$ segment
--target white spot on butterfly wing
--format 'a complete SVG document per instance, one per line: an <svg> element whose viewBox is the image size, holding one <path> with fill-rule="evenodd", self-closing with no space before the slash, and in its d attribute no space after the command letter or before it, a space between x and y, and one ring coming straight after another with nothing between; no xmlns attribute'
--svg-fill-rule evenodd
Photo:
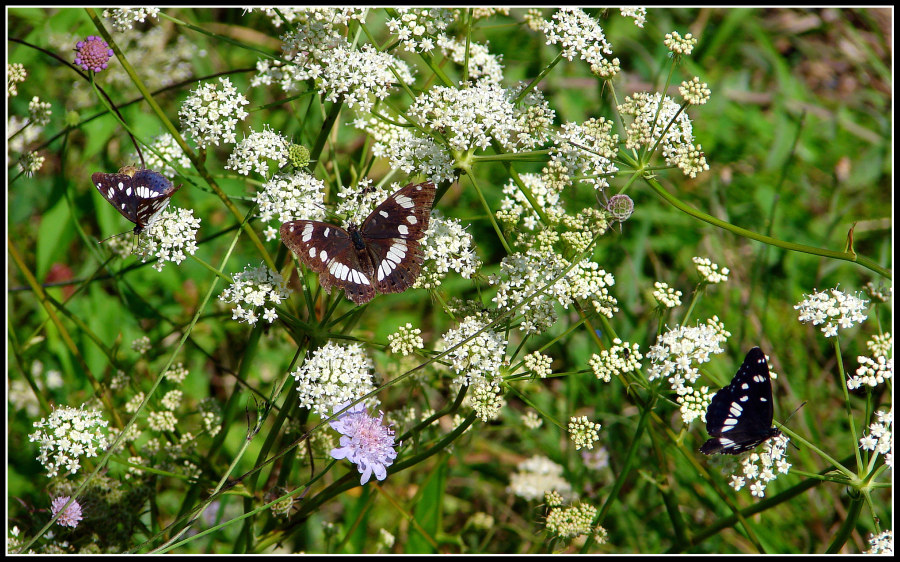
<svg viewBox="0 0 900 562"><path fill-rule="evenodd" d="M395 197L395 201L402 207L407 209L412 208L414 204L413 200L408 197L404 195L399 195Z"/></svg>

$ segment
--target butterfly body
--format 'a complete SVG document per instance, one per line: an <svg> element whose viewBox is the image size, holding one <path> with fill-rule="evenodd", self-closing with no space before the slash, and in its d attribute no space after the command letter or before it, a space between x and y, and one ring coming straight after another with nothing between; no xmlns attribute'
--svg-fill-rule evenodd
<svg viewBox="0 0 900 562"><path fill-rule="evenodd" d="M324 222L305 220L288 221L280 229L282 240L295 255L308 267L319 274L320 285L328 293L334 285L343 290L347 297L358 305L370 301L376 293L395 293L404 291L414 283L420 271L423 260L422 251L418 241L423 237L428 227L431 209L435 194L435 185L427 183L410 184L393 193L372 212L360 226L351 225L346 229Z"/></svg>
<svg viewBox="0 0 900 562"><path fill-rule="evenodd" d="M92 173L92 182L101 194L111 204L126 218L135 224L133 234L139 234L154 223L168 204L171 197L182 185L175 187L169 179L157 172L145 169L138 169L132 166L125 166L116 173Z"/></svg>
<svg viewBox="0 0 900 562"><path fill-rule="evenodd" d="M756 347L749 351L743 363L729 385L719 390L713 397L706 415L707 431L712 438L706 441L699 451L705 454L738 454L751 450L771 438L782 434L779 429L772 427L773 407L771 381L765 355L760 348Z"/></svg>

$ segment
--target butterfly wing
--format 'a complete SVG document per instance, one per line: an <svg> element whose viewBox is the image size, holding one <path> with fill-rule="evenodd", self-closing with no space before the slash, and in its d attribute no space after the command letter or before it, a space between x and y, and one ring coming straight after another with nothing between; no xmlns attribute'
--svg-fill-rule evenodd
<svg viewBox="0 0 900 562"><path fill-rule="evenodd" d="M369 301L375 296L375 290L371 282L372 274L368 267L360 263L349 233L343 229L327 223L305 220L284 222L280 229L281 239L290 250L308 267L319 274L319 284L329 294L332 286L343 289L347 297L358 305Z"/></svg>
<svg viewBox="0 0 900 562"><path fill-rule="evenodd" d="M712 437L704 443L700 450L705 454L721 453L726 454L738 454L754 448L764 441L781 432L771 427L774 413L770 375L764 353L757 346L749 351L743 363L729 385L721 389L714 396L706 413L707 431Z"/></svg>
<svg viewBox="0 0 900 562"><path fill-rule="evenodd" d="M180 189L182 185L175 186L166 176L151 170L143 169L137 171L132 178L132 186L138 198L135 209L135 223L142 228L153 224L168 205L173 194Z"/></svg>
<svg viewBox="0 0 900 562"><path fill-rule="evenodd" d="M431 211L435 196L435 187L430 181L418 184L410 184L395 192L379 205L363 223L360 232L372 258L374 269L374 282L379 293L396 293L404 291L414 283L420 272L423 259L422 251L418 241L423 237L428 228Z"/></svg>
<svg viewBox="0 0 900 562"><path fill-rule="evenodd" d="M118 173L92 173L92 183L109 203L127 219L136 225L134 232L138 233L157 219L159 215L167 206L171 197L181 186L174 186L171 181L158 172L144 169L135 171L130 167L125 167ZM130 170L134 173L121 173L125 170Z"/></svg>
<svg viewBox="0 0 900 562"><path fill-rule="evenodd" d="M130 221L134 222L136 200L130 195L133 193L132 182L132 177L126 174L118 173L103 173L99 172L92 174L92 181L94 185L107 201L121 214Z"/></svg>

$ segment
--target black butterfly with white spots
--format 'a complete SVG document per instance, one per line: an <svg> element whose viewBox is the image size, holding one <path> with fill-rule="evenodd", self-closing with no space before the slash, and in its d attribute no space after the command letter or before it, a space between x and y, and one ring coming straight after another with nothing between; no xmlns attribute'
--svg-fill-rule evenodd
<svg viewBox="0 0 900 562"><path fill-rule="evenodd" d="M307 220L285 222L280 229L282 241L308 267L319 274L319 284L328 293L333 285L344 290L346 296L357 305L367 303L378 293L399 293L410 287L419 275L423 259L423 252L418 242L427 231L436 189L432 183L410 184L398 190L376 207L360 226L350 225L347 230L329 223Z"/></svg>
<svg viewBox="0 0 900 562"><path fill-rule="evenodd" d="M771 381L765 355L759 347L754 347L748 353L743 363L729 385L719 390L713 397L706 413L707 431L712 437L703 444L699 451L707 455L719 453L736 455L751 450L771 438L781 435L781 431L772 427L773 415L773 407Z"/></svg>
<svg viewBox="0 0 900 562"><path fill-rule="evenodd" d="M167 206L172 196L182 185L175 187L171 181L160 173L146 169L140 169L133 166L124 166L116 173L92 173L92 182L101 194L126 218L135 224L133 232L137 235L156 221L161 213Z"/></svg>

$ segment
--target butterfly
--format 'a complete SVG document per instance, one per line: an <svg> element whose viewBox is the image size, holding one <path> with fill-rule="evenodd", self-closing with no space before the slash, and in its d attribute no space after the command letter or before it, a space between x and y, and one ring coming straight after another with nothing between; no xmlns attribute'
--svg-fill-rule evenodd
<svg viewBox="0 0 900 562"><path fill-rule="evenodd" d="M706 413L707 431L712 437L703 444L699 451L705 454L739 454L752 449L771 438L781 435L781 431L772 427L773 415L773 407L771 381L765 356L759 347L754 347L748 353L744 361L729 385L719 390L713 397Z"/></svg>
<svg viewBox="0 0 900 562"><path fill-rule="evenodd" d="M175 187L171 181L160 173L146 169L139 169L133 166L124 166L116 173L94 173L91 178L94 185L103 196L126 218L135 224L133 232L137 235L154 223L168 204L171 197L182 185Z"/></svg>
<svg viewBox="0 0 900 562"><path fill-rule="evenodd" d="M328 293L333 285L344 290L345 295L357 305L368 302L378 293L399 293L410 287L418 277L423 259L423 253L418 241L426 234L435 194L435 186L429 182L410 184L398 190L377 206L359 227L351 223L346 230L332 224L308 220L296 220L282 224L280 231L282 241L306 266L318 273L320 286Z"/></svg>

